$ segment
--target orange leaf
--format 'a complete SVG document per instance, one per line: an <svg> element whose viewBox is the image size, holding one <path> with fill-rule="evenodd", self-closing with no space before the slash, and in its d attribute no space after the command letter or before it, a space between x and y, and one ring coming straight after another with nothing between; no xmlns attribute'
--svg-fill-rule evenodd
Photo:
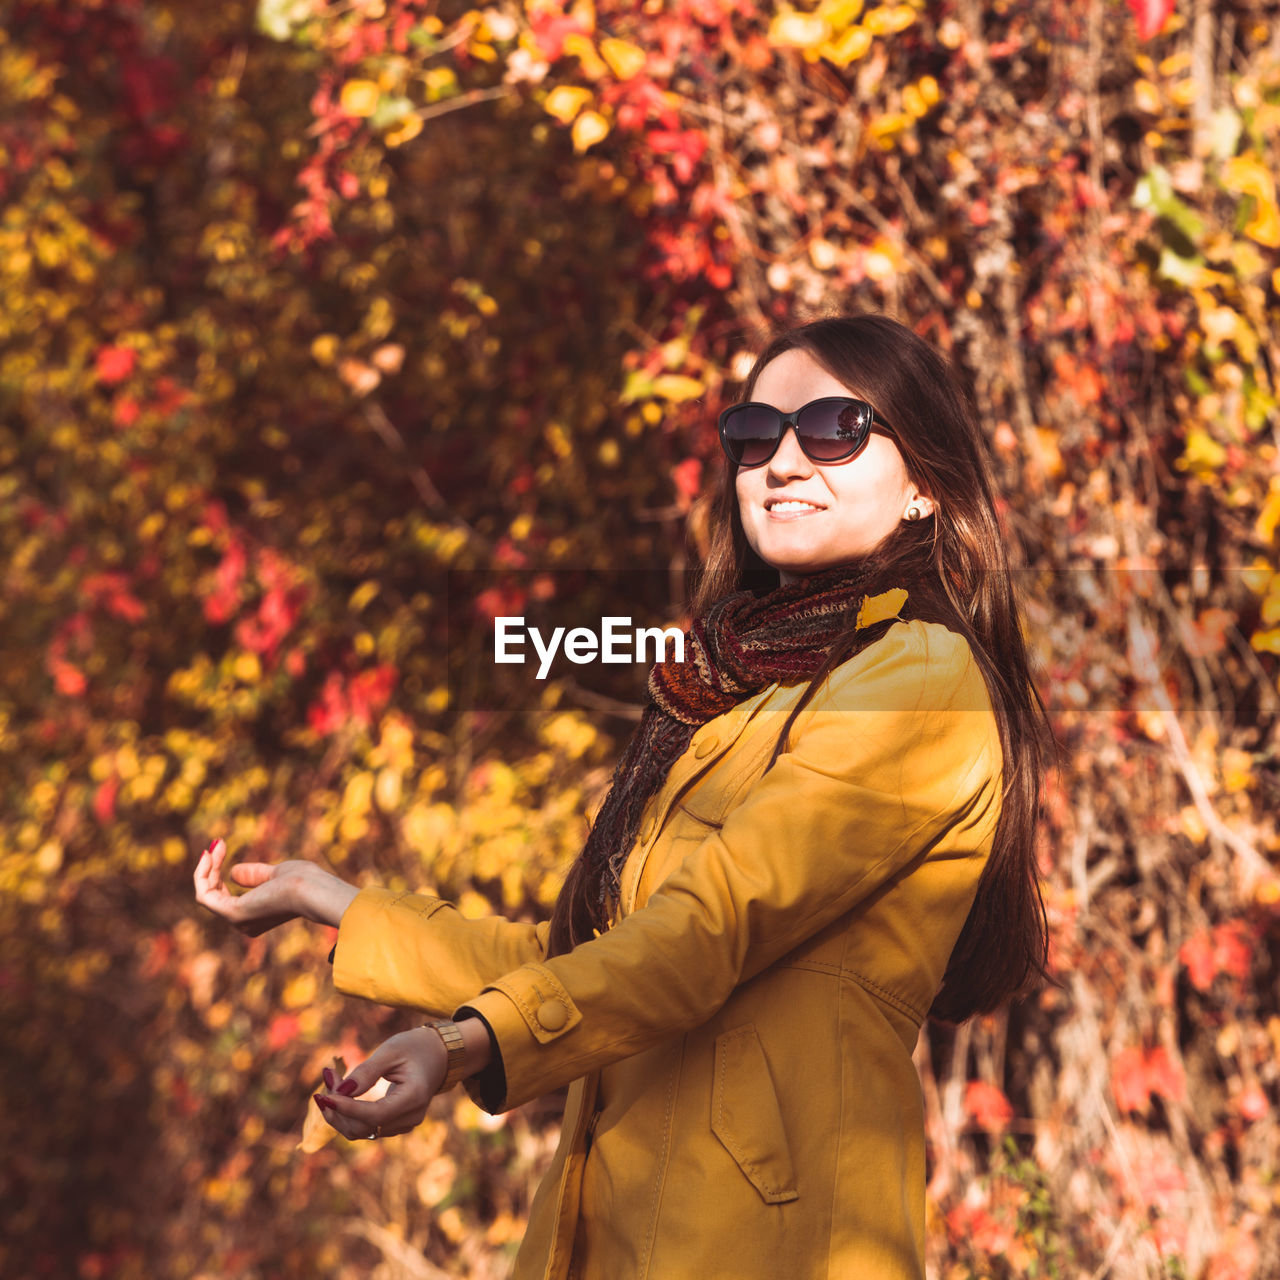
<svg viewBox="0 0 1280 1280"><path fill-rule="evenodd" d="M995 1132L1002 1130L1013 1117L1013 1108L1000 1088L986 1081L969 1081L966 1088L965 1108L968 1113L982 1128Z"/></svg>

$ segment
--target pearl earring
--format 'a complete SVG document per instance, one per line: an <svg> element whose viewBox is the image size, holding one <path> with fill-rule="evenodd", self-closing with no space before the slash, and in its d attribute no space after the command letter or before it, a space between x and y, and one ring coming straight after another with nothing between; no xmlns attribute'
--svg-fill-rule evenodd
<svg viewBox="0 0 1280 1280"><path fill-rule="evenodd" d="M905 514L906 521L917 521L922 518L923 513L920 507L913 503L907 510Z"/></svg>

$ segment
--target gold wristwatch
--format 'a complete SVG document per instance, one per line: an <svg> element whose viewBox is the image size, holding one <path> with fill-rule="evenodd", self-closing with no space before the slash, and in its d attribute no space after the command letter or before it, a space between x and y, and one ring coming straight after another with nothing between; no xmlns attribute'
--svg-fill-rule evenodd
<svg viewBox="0 0 1280 1280"><path fill-rule="evenodd" d="M465 1059L465 1041L457 1023L451 1020L436 1020L423 1025L433 1029L439 1034L447 1052L447 1072L438 1092L444 1092L452 1088L462 1079Z"/></svg>

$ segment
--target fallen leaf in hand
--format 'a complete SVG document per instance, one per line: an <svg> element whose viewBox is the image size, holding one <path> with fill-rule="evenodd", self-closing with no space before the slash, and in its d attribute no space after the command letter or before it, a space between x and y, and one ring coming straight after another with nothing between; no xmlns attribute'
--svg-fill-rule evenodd
<svg viewBox="0 0 1280 1280"><path fill-rule="evenodd" d="M301 1139L296 1149L308 1154L318 1151L339 1135L335 1129L325 1120L321 1111L312 1098L308 1097ZM379 1099L386 1094L390 1083L381 1077L368 1092L361 1096L361 1100L370 1101ZM343 1079L346 1075L345 1059L336 1055L331 1064L336 1078ZM324 1092L325 1088L322 1080L316 1091Z"/></svg>

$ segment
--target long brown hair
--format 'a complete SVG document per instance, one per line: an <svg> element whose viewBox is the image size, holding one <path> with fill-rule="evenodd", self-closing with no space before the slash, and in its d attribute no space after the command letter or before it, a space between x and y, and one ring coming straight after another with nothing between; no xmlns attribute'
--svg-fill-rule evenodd
<svg viewBox="0 0 1280 1280"><path fill-rule="evenodd" d="M933 516L899 525L864 561L877 575L913 584L908 607L966 637L982 672L997 720L1003 751L1003 801L992 850L930 1014L956 1023L1025 993L1047 975L1048 928L1033 848L1042 777L1053 738L1043 704L1034 686L975 410L946 360L907 327L885 316L868 314L816 320L778 335L763 349L745 381L740 398L749 399L762 368L786 350L802 349L855 395L870 402L888 422L912 482L935 500ZM720 598L747 585L767 586L778 577L751 549L744 534L735 491L736 467L726 462L712 509L712 540L692 605L695 616ZM577 860L562 890L552 918L552 951L579 932L569 923L588 910L583 860ZM830 672L853 651L852 630L833 643L826 661L811 679L779 735L773 759L783 752L792 723Z"/></svg>

